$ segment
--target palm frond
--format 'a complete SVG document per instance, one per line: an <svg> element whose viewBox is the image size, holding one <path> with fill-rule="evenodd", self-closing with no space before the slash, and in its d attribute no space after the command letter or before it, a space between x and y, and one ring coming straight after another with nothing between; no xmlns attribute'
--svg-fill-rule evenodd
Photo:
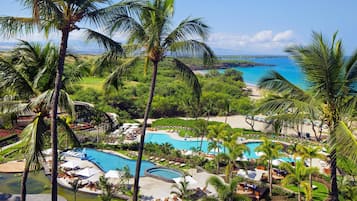
<svg viewBox="0 0 357 201"><path fill-rule="evenodd" d="M31 109L28 103L24 103L23 101L13 100L9 101L0 101L0 113L11 113L20 114L27 113L31 112Z"/></svg>
<svg viewBox="0 0 357 201"><path fill-rule="evenodd" d="M330 142L336 142L332 144L332 148L336 148L338 154L347 157L352 161L357 164L357 154L356 156L357 150L357 142L356 138L353 134L348 128L346 124L344 122L340 121L335 130L335 133L330 136Z"/></svg>
<svg viewBox="0 0 357 201"><path fill-rule="evenodd" d="M175 64L175 69L179 71L184 80L192 89L194 93L193 95L199 100L201 95L201 87L197 77L196 76L190 68L183 63L177 59L173 59L173 60Z"/></svg>
<svg viewBox="0 0 357 201"><path fill-rule="evenodd" d="M207 38L209 27L205 24L203 23L201 18L189 19L191 18L187 18L181 22L164 40L163 45L164 47L168 47L172 44L176 42L184 41L189 40L198 36L205 41Z"/></svg>
<svg viewBox="0 0 357 201"><path fill-rule="evenodd" d="M342 59L337 57L342 54L340 49L342 48L337 45L342 43L339 41L335 42L335 39L333 39L332 47L329 46L327 41L325 41L321 34L313 32L313 41L311 45L305 47L299 46L292 47L287 49L287 52L291 54L296 63L300 66L306 77L309 82L318 96L329 97L329 94L337 94L342 87L346 83L340 82L343 80L341 60ZM333 48L333 44L337 44L335 48Z"/></svg>
<svg viewBox="0 0 357 201"><path fill-rule="evenodd" d="M24 141L26 141L25 145L26 146L22 148L25 150L26 166L31 167L34 169L39 169L40 167L40 161L43 157L42 152L44 145L44 134L49 129L40 113L34 119L23 131L22 134L24 137Z"/></svg>
<svg viewBox="0 0 357 201"><path fill-rule="evenodd" d="M348 82L350 82L347 84L351 85L357 82L357 51L355 51L345 64L344 68L346 69L346 73L345 77ZM355 88L354 89L354 93L357 93L357 89ZM353 86L351 87L356 87L357 86Z"/></svg>
<svg viewBox="0 0 357 201"><path fill-rule="evenodd" d="M78 147L80 146L80 142L77 137L75 133L74 132L63 119L59 118L58 119L58 123L60 127L64 129L65 133L69 138L71 142L72 142L74 147Z"/></svg>
<svg viewBox="0 0 357 201"><path fill-rule="evenodd" d="M270 71L268 75L260 79L258 84L259 88L267 89L273 91L277 93L289 94L293 97L299 97L303 99L309 98L309 97L302 89L297 86L293 84L285 78L279 73L275 71Z"/></svg>
<svg viewBox="0 0 357 201"><path fill-rule="evenodd" d="M134 57L125 62L121 65L116 68L114 72L112 72L108 78L106 80L104 84L104 88L107 90L109 90L111 86L117 89L121 86L121 80L123 76L127 74L130 70L130 66L131 67L137 62L139 58L138 57Z"/></svg>
<svg viewBox="0 0 357 201"><path fill-rule="evenodd" d="M12 17L8 16L6 17L0 17L0 23L1 35L6 37L10 37L14 36L18 34L30 34L34 32L35 26L35 22L33 18L19 17Z"/></svg>
<svg viewBox="0 0 357 201"><path fill-rule="evenodd" d="M20 71L16 69L15 65L14 65L3 59L1 59L0 62L0 88L11 88L18 92L20 94L29 96L37 93L35 89L32 86L32 85L27 79Z"/></svg>
<svg viewBox="0 0 357 201"><path fill-rule="evenodd" d="M87 40L95 40L98 44L99 46L103 46L105 49L116 53L117 54L123 54L124 52L121 43L115 41L109 37L105 35L90 29L86 29Z"/></svg>
<svg viewBox="0 0 357 201"><path fill-rule="evenodd" d="M167 47L171 54L178 56L184 56L191 55L195 57L199 57L202 56L204 60L204 64L212 64L214 63L216 58L214 54L214 53L209 46L202 42L195 40L188 40L184 41L176 42L172 43L169 47Z"/></svg>
<svg viewBox="0 0 357 201"><path fill-rule="evenodd" d="M52 105L52 102L54 90L48 90L43 93L31 101L30 106L32 108L38 108L37 110L44 112L45 111L49 112ZM74 119L75 115L75 111L73 102L70 97L68 93L67 93L63 90L61 90L59 94L58 105L59 109L66 112L72 116Z"/></svg>
<svg viewBox="0 0 357 201"><path fill-rule="evenodd" d="M125 0L103 8L93 10L93 11L87 13L87 17L86 19L95 24L98 26L107 25L110 20L112 20L113 16L124 15L135 17L139 15L140 11L144 8L145 8L145 5L143 1L133 0Z"/></svg>
<svg viewBox="0 0 357 201"><path fill-rule="evenodd" d="M111 19L107 22L106 27L107 30L112 34L115 32L120 34L121 33L129 34L129 38L134 38L137 40L141 41L146 35L145 31L141 24L134 18L128 14L119 13L111 17ZM131 41L134 39L130 39L127 41Z"/></svg>

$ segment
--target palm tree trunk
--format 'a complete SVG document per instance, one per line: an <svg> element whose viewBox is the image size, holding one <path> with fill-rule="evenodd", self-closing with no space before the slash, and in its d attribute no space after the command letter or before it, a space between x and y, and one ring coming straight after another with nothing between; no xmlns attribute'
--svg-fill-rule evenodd
<svg viewBox="0 0 357 201"><path fill-rule="evenodd" d="M29 172L29 165L26 164L23 174L22 180L21 183L21 199L22 201L26 201L26 196L27 192L26 188L26 184Z"/></svg>
<svg viewBox="0 0 357 201"><path fill-rule="evenodd" d="M300 185L299 183L297 187L298 189L298 201L301 201L301 196L300 189Z"/></svg>
<svg viewBox="0 0 357 201"><path fill-rule="evenodd" d="M313 189L312 186L312 173L310 173L309 176L309 181L310 189L312 190ZM310 158L310 166L309 166L311 169L312 165L312 158ZM312 201L312 198L309 200Z"/></svg>
<svg viewBox="0 0 357 201"><path fill-rule="evenodd" d="M201 134L200 146L199 151L202 152L202 147L204 134Z"/></svg>
<svg viewBox="0 0 357 201"><path fill-rule="evenodd" d="M142 129L142 133L140 137L140 141L139 145L137 162L136 167L134 182L134 184L133 201L138 201L139 183L140 172L142 157L143 153L145 136L147 124L147 120L151 109L151 105L154 95L158 66L158 62L154 62L153 67L152 78L149 95L144 115L143 125Z"/></svg>
<svg viewBox="0 0 357 201"><path fill-rule="evenodd" d="M272 168L272 162L273 161L269 160L268 168L269 180L269 187L270 189L269 196L272 197L272 170L271 172Z"/></svg>
<svg viewBox="0 0 357 201"><path fill-rule="evenodd" d="M52 101L52 106L51 127L51 131L52 153L52 163L51 172L52 170L51 181L52 189L51 193L52 201L57 201L57 177L58 157L57 146L58 142L57 125L57 117L58 103L59 95L61 87L61 83L64 66L65 57L66 53L67 46L69 34L69 27L66 29L62 30L62 37L60 47L59 59L58 63L56 76L55 81L54 93Z"/></svg>
<svg viewBox="0 0 357 201"><path fill-rule="evenodd" d="M331 201L338 201L338 194L337 177L337 172L336 155L336 149L333 149L331 152L330 156L331 160L330 162L331 176Z"/></svg>

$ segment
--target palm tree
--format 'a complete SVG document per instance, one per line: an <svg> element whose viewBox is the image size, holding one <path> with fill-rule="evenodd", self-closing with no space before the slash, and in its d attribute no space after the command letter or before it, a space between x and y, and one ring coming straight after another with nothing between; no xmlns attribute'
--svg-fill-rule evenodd
<svg viewBox="0 0 357 201"><path fill-rule="evenodd" d="M107 27L113 32L124 32L129 34L128 39L128 47L132 49L134 53L141 53L144 57L144 73L151 62L152 66L152 71L150 89L144 116L136 167L133 201L137 201L138 197L140 171L147 123L155 90L156 80L159 63L167 56L196 55L203 54L205 63L212 61L213 53L209 47L202 41L206 39L208 34L208 26L199 19L193 19L187 18L180 23L176 28L170 29L171 22L174 12L174 0L153 0L146 2L146 7L137 18L123 15L119 15L109 20ZM182 76L192 88L197 99L199 99L201 92L200 85L197 78L191 70L182 62L175 58L170 58L174 63L173 67L180 72ZM123 65L115 70L109 77L107 84L113 83L115 86L118 82L119 76L123 74L125 65ZM193 38L199 38L203 40L196 40Z"/></svg>
<svg viewBox="0 0 357 201"><path fill-rule="evenodd" d="M30 111L36 114L31 123L24 129L22 133L24 137L22 148L25 152L26 163L21 186L21 194L22 200L26 200L26 184L29 171L33 169L36 170L40 167L40 161L44 159L41 152L44 148L45 136L49 127L45 120L49 115L51 100L53 93L49 79L54 74L53 67L55 65L58 52L55 46L48 44L42 47L38 44L29 43L25 41L20 41L16 48L12 51L10 55L0 60L0 70L5 73L0 75L1 79L1 86L11 90L20 96L20 98L26 99L25 101L4 101L0 102L0 111L3 113L21 113L25 111ZM74 106L68 94L61 90L59 108L63 111L65 111L74 117ZM63 120L59 119L58 122L75 145L79 144L78 140L73 132ZM36 96L29 101L27 99Z"/></svg>
<svg viewBox="0 0 357 201"><path fill-rule="evenodd" d="M260 160L267 161L268 161L268 165L269 185L269 191L270 189L269 195L272 196L272 160L277 159L281 154L283 147L281 144L273 142L274 141L269 140L266 138L262 138L262 144L258 146L255 150L257 152L262 152L263 154L260 158Z"/></svg>
<svg viewBox="0 0 357 201"><path fill-rule="evenodd" d="M321 149L320 147L316 147L308 146L298 145L297 150L297 154L301 156L302 158L302 160L309 159L309 167L312 167L312 159L315 158L324 159L326 158L325 155L324 155L320 153ZM309 180L310 188L312 188L312 174L309 175Z"/></svg>
<svg viewBox="0 0 357 201"><path fill-rule="evenodd" d="M103 201L111 201L114 196L115 189L113 189L113 185L108 182L108 179L103 176L100 176L99 180L99 184L101 191L102 189L102 194L99 195L99 198Z"/></svg>
<svg viewBox="0 0 357 201"><path fill-rule="evenodd" d="M211 197L208 197L208 199L203 199L206 200L210 200L229 201L247 201L251 199L247 197L242 195L237 194L236 192L238 181L237 179L233 179L229 184L225 184L221 179L215 176L212 176L206 181L207 185L209 184L213 186L216 190L218 194L218 199L215 199Z"/></svg>
<svg viewBox="0 0 357 201"><path fill-rule="evenodd" d="M338 200L338 192L336 168L337 168L336 157L337 152L348 157L356 162L357 158L357 141L345 123L354 111L356 106L357 92L355 87L357 74L357 51L353 53L351 57L345 58L342 48L342 41L336 39L337 33L333 36L331 43L327 42L321 34L313 33L313 40L312 44L305 46L295 46L287 49L296 63L300 66L307 79L309 86L309 90L305 91L289 82L277 72L272 72L260 81L259 87L271 90L277 94L275 99L272 99L264 103L262 107L266 110L276 113L281 111L290 112L296 114L302 113L311 115L311 111L318 111L320 108L325 121L329 128L329 142L331 149L330 153L331 183L331 199L334 201Z"/></svg>
<svg viewBox="0 0 357 201"><path fill-rule="evenodd" d="M177 184L173 184L172 187L175 190L173 190L169 193L174 194L175 194L180 198L185 201L186 201L190 200L191 196L195 193L194 192L193 190L188 188L189 183L186 179L186 177L182 177L185 178Z"/></svg>
<svg viewBox="0 0 357 201"><path fill-rule="evenodd" d="M301 201L301 192L300 188L306 183L306 179L310 174L318 172L318 169L316 168L309 167L305 167L304 163L300 160L296 162L295 167L288 163L283 163L281 164L281 168L286 170L290 173L282 180L282 184L285 185L290 184L294 184L297 186L298 190L298 200ZM311 191L306 194L311 195ZM308 189L313 189L308 186L307 190Z"/></svg>
<svg viewBox="0 0 357 201"><path fill-rule="evenodd" d="M108 0L57 0L59 1L41 0L32 1L26 0L22 0L24 5L32 9L32 17L11 17L13 16L0 17L0 26L4 36L12 36L18 33L32 33L35 27L39 30L44 30L46 35L53 30L58 30L61 34L61 40L56 72L54 92L52 100L51 122L52 156L52 173L51 177L52 193L52 200L57 201L57 173L58 159L57 146L58 142L57 135L57 114L59 98L59 94L61 89L64 66L68 43L69 33L73 31L82 29L77 24L81 21L88 21L98 26L103 24L104 20L110 16L116 14L126 15L128 11L132 8L133 4L131 3L123 5L119 3L105 8L100 8L99 4L103 5L109 2ZM117 53L123 52L121 45L102 34L89 29L85 29L88 35L88 39L95 39L106 48L109 48Z"/></svg>

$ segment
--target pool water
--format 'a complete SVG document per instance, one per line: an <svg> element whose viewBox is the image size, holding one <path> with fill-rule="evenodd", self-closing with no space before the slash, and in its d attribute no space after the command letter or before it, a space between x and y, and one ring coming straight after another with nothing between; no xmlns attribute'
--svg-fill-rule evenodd
<svg viewBox="0 0 357 201"><path fill-rule="evenodd" d="M89 148L85 148L85 150L81 149L76 149L75 151L80 152L84 152L87 156L87 160L89 160L94 163L101 168L104 172L108 172L110 170L122 169L126 166L128 166L130 171L130 175L135 175L136 161L137 160L132 160L121 157L120 156L104 152ZM143 160L141 164L140 176L144 176L145 169L146 170L155 166L153 163L146 161Z"/></svg>
<svg viewBox="0 0 357 201"><path fill-rule="evenodd" d="M148 173L161 177L165 178L166 179L172 179L180 177L183 177L184 175L182 173L172 169L162 168L154 168L149 170L148 169Z"/></svg>
<svg viewBox="0 0 357 201"><path fill-rule="evenodd" d="M149 142L161 144L167 143L172 144L175 149L182 150L190 150L193 148L199 150L200 145L201 141L198 137L197 140L191 140L192 138L187 139L189 140L178 140L171 138L168 134L160 133L150 133L148 132L145 137L145 142ZM202 151L206 153L215 153L214 150L208 150L208 146L209 142L205 140L203 140L202 145ZM223 150L223 146L222 149L220 150Z"/></svg>
<svg viewBox="0 0 357 201"><path fill-rule="evenodd" d="M163 133L152 133L148 132L145 137L145 142L149 142L161 144L167 143L172 144L175 149L182 150L189 150L193 147L197 149L199 149L200 144L200 140L177 140L173 138L170 137L170 135ZM260 158L255 150L261 143L262 142L249 142L244 144L248 147L250 151L248 152L244 152L243 156L248 159L256 159ZM217 153L212 151L208 151L208 146L209 142L207 140L203 140L202 145L202 151L206 153ZM283 157L279 159L286 162L291 162L295 161L291 158L287 157ZM220 151L223 152L223 146L221 146Z"/></svg>
<svg viewBox="0 0 357 201"><path fill-rule="evenodd" d="M249 149L251 151L247 152L244 152L243 156L248 159L257 159L261 157L259 156L258 156L255 150L261 143L262 142L248 142L250 143L245 143L245 144Z"/></svg>

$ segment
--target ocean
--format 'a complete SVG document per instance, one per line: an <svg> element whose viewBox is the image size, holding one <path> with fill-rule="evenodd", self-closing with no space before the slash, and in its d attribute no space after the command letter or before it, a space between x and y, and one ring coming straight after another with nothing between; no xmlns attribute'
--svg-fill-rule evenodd
<svg viewBox="0 0 357 201"><path fill-rule="evenodd" d="M267 75L271 71L273 70L278 72L291 82L296 85L303 88L307 88L307 84L304 76L301 70L290 58L286 56L287 57L270 57L244 58L244 60L248 60L253 62L265 64L272 64L276 66L266 66L244 67L235 67L233 68L242 72L243 72L243 78L246 83L254 85L257 85L260 79ZM220 72L224 72L225 69L221 69Z"/></svg>

